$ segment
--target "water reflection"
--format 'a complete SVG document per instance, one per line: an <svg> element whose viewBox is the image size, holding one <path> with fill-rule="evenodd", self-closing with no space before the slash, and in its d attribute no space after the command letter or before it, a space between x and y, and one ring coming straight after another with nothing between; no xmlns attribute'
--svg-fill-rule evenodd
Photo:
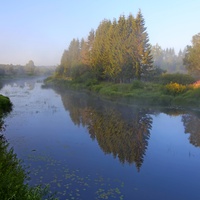
<svg viewBox="0 0 200 200"><path fill-rule="evenodd" d="M178 109L162 109L161 111L166 114L172 116L182 116L182 120L185 131L183 131L187 134L190 134L189 138L188 138L190 143L196 147L200 147L200 114L198 111L194 111L190 110L190 111Z"/></svg>
<svg viewBox="0 0 200 200"><path fill-rule="evenodd" d="M114 158L118 158L121 163L135 164L139 171L144 159L144 157L148 144L148 141L152 124L152 118L148 109L140 109L136 107L131 108L126 106L121 105L117 105L113 103L109 102L104 102L98 98L89 96L86 94L82 94L68 91L67 93L60 92L65 109L69 111L70 116L75 125L82 125L87 128L89 133L92 140L97 140L98 144L105 154L112 154Z"/></svg>
<svg viewBox="0 0 200 200"><path fill-rule="evenodd" d="M57 89L58 96L51 90L41 90L41 84L36 83L33 90L29 90L28 86L17 88L15 83L13 89L8 85L0 91L4 92L8 91L15 105L13 115L5 121L9 125L6 132L19 155L27 164L31 166L32 177L32 183L49 183L51 187L52 191L58 191L60 199L170 199L178 198L181 199L198 199L199 195L198 185L200 177L198 172L200 164L199 157L199 149L194 147L199 145L199 114L182 110L162 108L145 108L122 105L100 99L89 94L69 91L64 92ZM187 135L183 133L191 134L189 139L193 145L189 144ZM134 164L141 173L135 173L136 170ZM109 155L103 157L102 152ZM193 187L189 187L192 183Z"/></svg>
<svg viewBox="0 0 200 200"><path fill-rule="evenodd" d="M39 77L21 77L20 79L18 78L13 78L0 80L0 89L1 89L7 85L8 86L11 88L19 89L19 88L23 89L24 88L28 88L29 90L33 90L35 86L36 83L42 83L44 78L43 76Z"/></svg>
<svg viewBox="0 0 200 200"><path fill-rule="evenodd" d="M197 147L200 147L200 117L198 113L192 113L194 114L188 113L190 114L184 114L182 117L182 121L185 128L185 133L189 133L190 134L189 139L190 143Z"/></svg>

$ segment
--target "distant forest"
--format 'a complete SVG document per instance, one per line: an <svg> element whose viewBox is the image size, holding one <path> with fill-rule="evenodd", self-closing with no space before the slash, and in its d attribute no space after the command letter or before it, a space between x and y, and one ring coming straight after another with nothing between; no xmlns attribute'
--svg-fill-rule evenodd
<svg viewBox="0 0 200 200"><path fill-rule="evenodd" d="M27 64L23 66L23 65L4 64L0 64L0 76L17 76L26 75L30 76L35 75L50 75L55 71L55 67L54 67L36 66L32 60L30 60Z"/></svg>
<svg viewBox="0 0 200 200"><path fill-rule="evenodd" d="M178 54L176 54L174 48L169 48L163 49L157 44L154 46L152 46L151 51L153 58L153 64L155 68L159 68L160 69L165 71L163 72L172 73L187 73L186 67L184 65L183 60L185 56L186 52L186 48L182 51L183 50L179 50Z"/></svg>
<svg viewBox="0 0 200 200"><path fill-rule="evenodd" d="M163 73L188 73L189 68L184 66L184 61L186 54L188 55L189 46L175 54L174 48L163 49L157 44L153 46L149 43L148 33L147 33L143 16L140 9L135 18L131 13L128 17L121 15L118 20L113 18L113 21L105 19L100 23L96 31L92 29L89 33L87 39L82 38L81 40L73 38L68 48L64 52L61 58L61 64L56 68L55 77L60 78L66 78L70 80L75 80L82 81L93 78L97 80L102 80L120 83L128 83L135 79L142 80L147 80L155 76L158 76Z"/></svg>

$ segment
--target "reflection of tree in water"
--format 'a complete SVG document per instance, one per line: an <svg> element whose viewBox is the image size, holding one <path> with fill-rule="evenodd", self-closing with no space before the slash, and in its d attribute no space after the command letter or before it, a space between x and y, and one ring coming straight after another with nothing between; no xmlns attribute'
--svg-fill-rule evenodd
<svg viewBox="0 0 200 200"><path fill-rule="evenodd" d="M192 144L197 147L200 146L200 116L199 116L196 114L186 114L182 116L182 120L185 127L185 133L189 133L190 135L189 139L191 144Z"/></svg>
<svg viewBox="0 0 200 200"><path fill-rule="evenodd" d="M98 98L94 99L86 95L84 97L77 94L67 92L67 93L61 95L63 103L66 109L70 112L70 116L73 121L77 126L81 124L87 128L89 132L91 138L97 140L99 145L103 151L107 154L112 154L116 158L117 156L121 163L127 162L130 164L134 163L139 170L142 165L150 134L152 119L150 115L146 114L146 110L132 109L126 106L117 106L107 102L106 103L99 100Z"/></svg>
<svg viewBox="0 0 200 200"><path fill-rule="evenodd" d="M123 118L122 114L118 111L114 109L106 109L101 111L97 111L93 109L86 110L87 114L86 120L88 120L87 126L90 134L92 138L96 138L101 149L106 153L111 154L115 157L119 158L120 162L124 163L126 162L130 163L135 163L138 169L141 167L145 153L148 143L148 139L150 134L149 129L150 131L152 121L150 116L148 116L141 112L134 113L134 117L133 115L132 118Z"/></svg>
<svg viewBox="0 0 200 200"><path fill-rule="evenodd" d="M35 80L33 79L34 80L30 79L22 79L24 78L20 79L6 80L2 82L0 82L0 90L3 86L7 85L12 88L27 88L29 90L33 90L35 87Z"/></svg>

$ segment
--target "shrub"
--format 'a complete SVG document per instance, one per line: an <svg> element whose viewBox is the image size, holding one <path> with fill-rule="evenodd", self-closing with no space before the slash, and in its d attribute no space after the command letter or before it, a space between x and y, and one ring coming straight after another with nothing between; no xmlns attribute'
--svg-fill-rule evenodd
<svg viewBox="0 0 200 200"><path fill-rule="evenodd" d="M187 74L183 74L178 73L174 74L162 74L160 77L160 83L165 84L173 83L177 83L185 85L194 83L195 81L195 79L191 76Z"/></svg>
<svg viewBox="0 0 200 200"><path fill-rule="evenodd" d="M81 65L77 65L71 68L71 72L70 76L73 80L77 79L84 74L89 71L87 67L88 66L83 65L79 64Z"/></svg>
<svg viewBox="0 0 200 200"><path fill-rule="evenodd" d="M86 86L90 86L94 84L98 84L96 83L98 82L95 75L91 71L87 70L85 71L79 76L74 79L73 78L73 82L78 83L82 83L86 85Z"/></svg>
<svg viewBox="0 0 200 200"><path fill-rule="evenodd" d="M10 112L12 109L12 104L9 98L5 96L1 95L0 96L0 113L1 113L5 112L3 113Z"/></svg>
<svg viewBox="0 0 200 200"><path fill-rule="evenodd" d="M169 83L171 84L167 84L165 87L165 90L167 94L174 95L174 96L182 93L186 91L187 87L184 85L177 83Z"/></svg>

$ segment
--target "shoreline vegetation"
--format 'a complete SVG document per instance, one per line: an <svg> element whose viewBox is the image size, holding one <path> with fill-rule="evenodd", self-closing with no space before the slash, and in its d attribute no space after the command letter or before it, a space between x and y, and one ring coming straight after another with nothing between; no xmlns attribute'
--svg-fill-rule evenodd
<svg viewBox="0 0 200 200"><path fill-rule="evenodd" d="M63 89L68 89L83 90L110 100L130 104L148 106L161 106L165 107L186 108L199 109L200 107L199 103L200 95L200 81L196 81L193 77L185 74L180 74L164 74L159 76L155 81L147 82L148 81L135 80L130 83L121 83L103 82L99 82L93 79L88 79L85 81L64 79L58 78L54 76L48 77L44 82L46 87L60 87Z"/></svg>
<svg viewBox="0 0 200 200"><path fill-rule="evenodd" d="M7 97L3 95L0 94L0 117L1 117L6 114L10 112L12 110L12 106L13 106L11 101L10 101L9 97Z"/></svg>

